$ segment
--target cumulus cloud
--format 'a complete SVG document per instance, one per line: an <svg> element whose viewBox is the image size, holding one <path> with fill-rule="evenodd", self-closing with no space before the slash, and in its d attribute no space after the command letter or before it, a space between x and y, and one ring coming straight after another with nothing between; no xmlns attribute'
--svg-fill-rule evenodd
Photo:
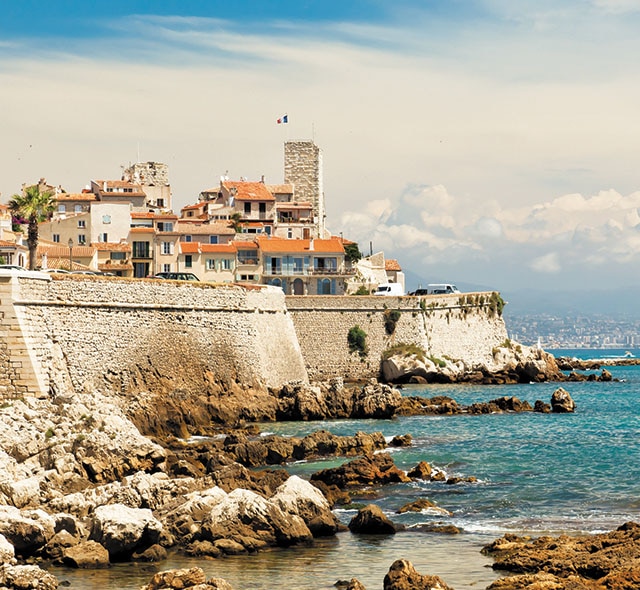
<svg viewBox="0 0 640 590"><path fill-rule="evenodd" d="M560 273L561 267L559 260L559 257L557 253L552 252L534 259L531 262L530 266L534 271L544 273Z"/></svg>

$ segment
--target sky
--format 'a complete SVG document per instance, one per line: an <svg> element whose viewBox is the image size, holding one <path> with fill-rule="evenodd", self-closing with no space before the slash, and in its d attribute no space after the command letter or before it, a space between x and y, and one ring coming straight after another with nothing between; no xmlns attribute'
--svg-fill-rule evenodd
<svg viewBox="0 0 640 590"><path fill-rule="evenodd" d="M43 179L77 193L93 179L119 179L124 166L139 160L168 163L175 209L196 201L200 191L218 185L220 176L282 183L285 140L312 139L322 150L328 229L358 242L364 254L380 251L399 260L413 289L420 282L452 282L508 291L523 289L556 290L639 289L640 233L640 35L640 0L408 0L118 1L107 2L0 0L0 201L6 203L23 185ZM285 113L290 123L275 123Z"/></svg>

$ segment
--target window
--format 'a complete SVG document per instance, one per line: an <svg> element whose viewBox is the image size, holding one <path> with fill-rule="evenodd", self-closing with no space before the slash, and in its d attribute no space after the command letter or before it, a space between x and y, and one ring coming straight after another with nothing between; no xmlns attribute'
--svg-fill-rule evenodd
<svg viewBox="0 0 640 590"><path fill-rule="evenodd" d="M209 271L215 271L216 269L216 263L215 259L213 259L209 258L211 259L206 259L206 269Z"/></svg>
<svg viewBox="0 0 640 590"><path fill-rule="evenodd" d="M163 264L162 267L162 272L171 272L171 264Z"/></svg>
<svg viewBox="0 0 640 590"><path fill-rule="evenodd" d="M188 268L192 268L193 264L192 255L188 254L190 255L185 255L185 267Z"/></svg>
<svg viewBox="0 0 640 590"><path fill-rule="evenodd" d="M287 231L287 237L288 239L292 239L293 237L293 230L292 228L288 228Z"/></svg>
<svg viewBox="0 0 640 590"><path fill-rule="evenodd" d="M133 258L149 258L150 246L149 242L141 242L133 241Z"/></svg>
<svg viewBox="0 0 640 590"><path fill-rule="evenodd" d="M163 232L172 232L173 230L173 223L171 222L158 222L157 227L158 231Z"/></svg>
<svg viewBox="0 0 640 590"><path fill-rule="evenodd" d="M108 242L108 234L106 233L101 233L99 237L99 241L104 242L104 243Z"/></svg>
<svg viewBox="0 0 640 590"><path fill-rule="evenodd" d="M218 244L218 236L214 236L212 235L210 236L209 237L209 243L212 244Z"/></svg>
<svg viewBox="0 0 640 590"><path fill-rule="evenodd" d="M102 219L102 223L105 224L110 224L111 222L111 216L109 215L103 215Z"/></svg>
<svg viewBox="0 0 640 590"><path fill-rule="evenodd" d="M86 221L84 220L78 220L77 225L78 228L85 228L86 226Z"/></svg>
<svg viewBox="0 0 640 590"><path fill-rule="evenodd" d="M82 211L82 205L78 204L77 203L74 207L74 212L77 213L81 213Z"/></svg>
<svg viewBox="0 0 640 590"><path fill-rule="evenodd" d="M158 198L156 201L156 206L162 208L164 207L164 199L162 198Z"/></svg>
<svg viewBox="0 0 640 590"><path fill-rule="evenodd" d="M85 245L86 243L86 235L82 234L79 234L78 237L78 244L81 245Z"/></svg>
<svg viewBox="0 0 640 590"><path fill-rule="evenodd" d="M221 270L231 270L233 265L233 261L230 259L221 259Z"/></svg>
<svg viewBox="0 0 640 590"><path fill-rule="evenodd" d="M110 259L113 260L126 260L126 253L124 252L111 252L110 255Z"/></svg>
<svg viewBox="0 0 640 590"><path fill-rule="evenodd" d="M163 242L161 243L162 253L164 255L169 255L173 254L174 250L174 246L173 242Z"/></svg>
<svg viewBox="0 0 640 590"><path fill-rule="evenodd" d="M52 241L55 243L60 243L60 234L53 234L52 237Z"/></svg>
<svg viewBox="0 0 640 590"><path fill-rule="evenodd" d="M251 214L251 202L245 202L244 205L244 213L247 214Z"/></svg>
<svg viewBox="0 0 640 590"><path fill-rule="evenodd" d="M63 204L59 204L58 207L58 212L61 213L65 213L66 211L66 206Z"/></svg>
<svg viewBox="0 0 640 590"><path fill-rule="evenodd" d="M185 242L190 243L192 242L192 236L190 235L185 235Z"/></svg>
<svg viewBox="0 0 640 590"><path fill-rule="evenodd" d="M257 264L257 250L253 249L250 250L247 249L243 250L238 250L238 262L241 264Z"/></svg>

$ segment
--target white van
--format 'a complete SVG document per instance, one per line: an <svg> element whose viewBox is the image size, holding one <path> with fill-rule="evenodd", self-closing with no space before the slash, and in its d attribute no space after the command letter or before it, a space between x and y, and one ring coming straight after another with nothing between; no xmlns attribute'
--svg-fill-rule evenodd
<svg viewBox="0 0 640 590"><path fill-rule="evenodd" d="M388 283L386 284L380 284L377 288L373 295L380 296L404 296L405 294L401 284L397 283Z"/></svg>
<svg viewBox="0 0 640 590"><path fill-rule="evenodd" d="M451 284L429 284L427 287L429 294L445 294L460 293L460 291L455 285Z"/></svg>

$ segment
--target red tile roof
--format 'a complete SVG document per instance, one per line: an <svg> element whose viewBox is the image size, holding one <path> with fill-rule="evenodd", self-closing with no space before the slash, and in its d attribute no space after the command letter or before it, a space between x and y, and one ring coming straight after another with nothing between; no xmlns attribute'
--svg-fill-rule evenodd
<svg viewBox="0 0 640 590"><path fill-rule="evenodd" d="M234 188L236 189L235 199L241 201L275 201L275 197L273 195L262 182L241 182L225 181L223 184L227 190Z"/></svg>
<svg viewBox="0 0 640 590"><path fill-rule="evenodd" d="M387 259L385 262L385 270L388 271L402 271L402 269L398 261L394 259Z"/></svg>
<svg viewBox="0 0 640 590"><path fill-rule="evenodd" d="M132 250L131 245L125 242L114 243L104 242L92 242L90 245L98 251L117 252L131 252Z"/></svg>
<svg viewBox="0 0 640 590"><path fill-rule="evenodd" d="M339 238L321 239L316 239L312 240L306 239L288 239L268 237L259 237L258 242L261 250L266 253L309 252L344 254L344 249ZM311 250L311 242L313 243Z"/></svg>

